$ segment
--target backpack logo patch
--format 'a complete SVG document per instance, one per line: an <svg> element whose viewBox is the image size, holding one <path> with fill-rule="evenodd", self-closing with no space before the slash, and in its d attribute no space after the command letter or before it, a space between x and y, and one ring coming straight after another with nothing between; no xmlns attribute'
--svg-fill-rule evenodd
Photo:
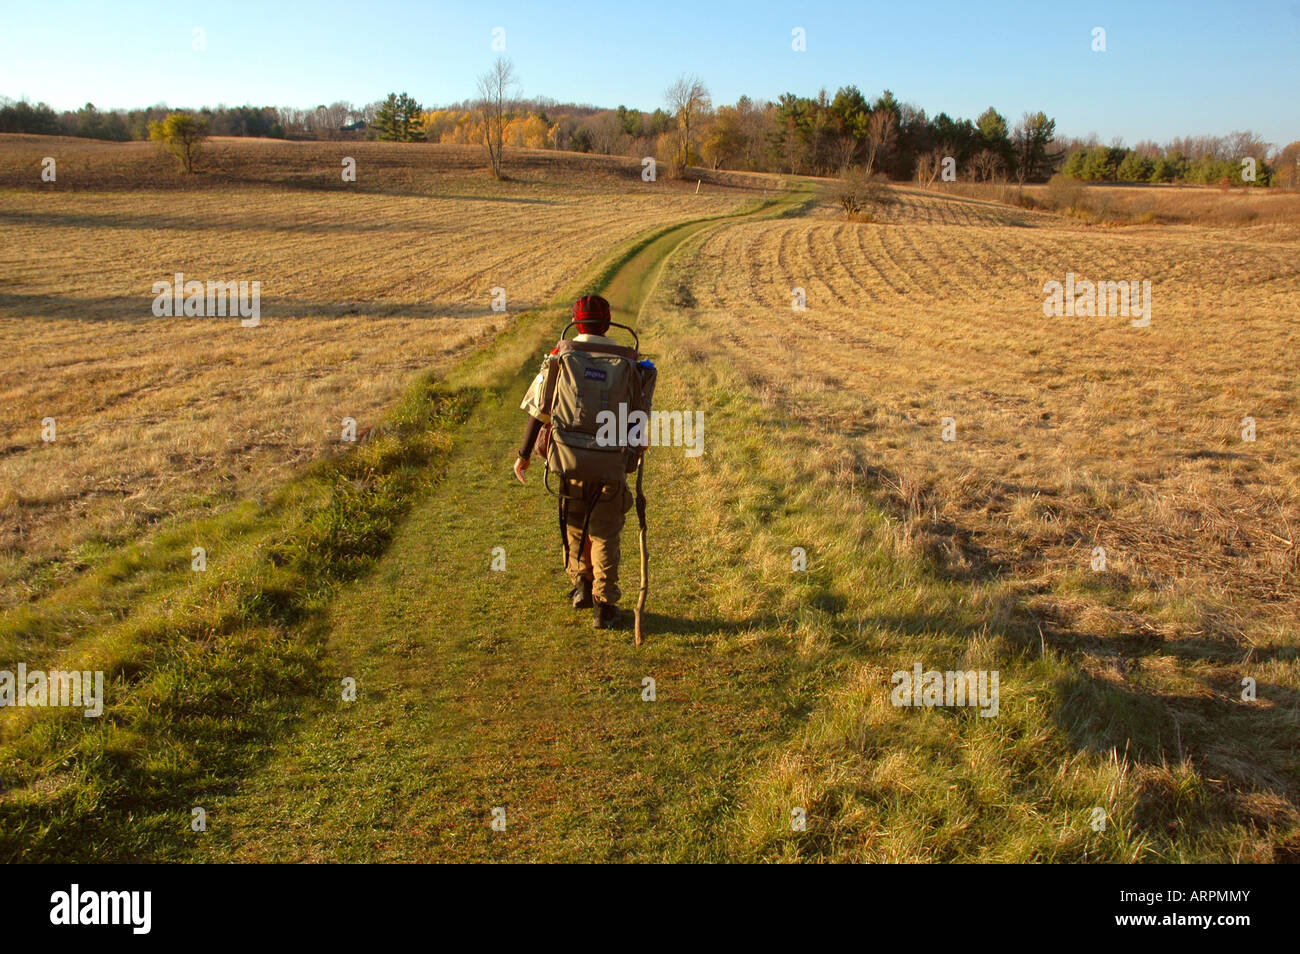
<svg viewBox="0 0 1300 954"><path fill-rule="evenodd" d="M584 369L584 377L591 380L603 381L607 380L607 372L602 369L589 367Z"/></svg>

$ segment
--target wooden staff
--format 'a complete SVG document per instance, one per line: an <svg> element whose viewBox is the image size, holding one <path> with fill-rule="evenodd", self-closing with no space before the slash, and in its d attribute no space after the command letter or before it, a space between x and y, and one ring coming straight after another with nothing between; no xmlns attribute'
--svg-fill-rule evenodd
<svg viewBox="0 0 1300 954"><path fill-rule="evenodd" d="M642 620L648 592L648 562L646 520L646 499L643 492L644 453L638 463L636 487L636 507L639 523L640 569L640 587L635 611L634 632L635 645L640 646L643 640Z"/></svg>

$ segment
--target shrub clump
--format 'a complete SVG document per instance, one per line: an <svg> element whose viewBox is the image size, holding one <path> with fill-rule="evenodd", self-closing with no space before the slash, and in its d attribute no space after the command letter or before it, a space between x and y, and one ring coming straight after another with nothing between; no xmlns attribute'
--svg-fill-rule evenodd
<svg viewBox="0 0 1300 954"><path fill-rule="evenodd" d="M833 197L850 221L874 221L875 217L896 201L884 176L868 174L862 167L851 167L842 171L833 187Z"/></svg>

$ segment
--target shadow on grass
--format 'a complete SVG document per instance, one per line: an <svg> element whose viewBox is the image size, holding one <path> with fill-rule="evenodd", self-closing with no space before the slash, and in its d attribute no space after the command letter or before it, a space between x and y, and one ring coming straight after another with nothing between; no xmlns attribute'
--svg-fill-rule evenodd
<svg viewBox="0 0 1300 954"><path fill-rule="evenodd" d="M712 635L736 635L749 632L757 632L777 627L782 623L781 618L771 614L754 615L740 620L729 620L718 617L692 617L654 611L648 606L643 617L643 631L647 640L655 636L701 638ZM634 600L624 608L622 628L632 632Z"/></svg>
<svg viewBox="0 0 1300 954"><path fill-rule="evenodd" d="M260 304L260 320L304 320L355 316L436 320L457 319L470 320L499 319L517 315L537 307L534 301L514 302L508 312L493 312L486 302L483 306L440 303L434 300L426 302L358 300L337 302L302 300L263 295ZM65 295L43 295L0 292L0 318L68 318L102 321L158 320L151 311L155 296L146 288L139 295L86 297ZM211 317L193 316L194 321L237 322L237 315ZM173 281L173 274L160 274L159 280ZM250 275L246 280L259 280ZM238 275L229 280L241 280Z"/></svg>
<svg viewBox="0 0 1300 954"><path fill-rule="evenodd" d="M1300 862L1300 789L1295 768L1300 751L1300 693L1277 683L1254 679L1254 700L1244 700L1242 679L1254 668L1273 663L1295 663L1297 650L1289 645L1250 649L1248 663L1241 648L1213 639L1164 640L1139 634L1112 636L1061 633L1054 626L1040 632L1037 617L1018 611L1003 629L1028 658L1047 647L1086 664L1051 688L1058 703L1052 719L1074 748L1102 758L1116 757L1138 767L1138 808L1133 824L1158 844L1202 837L1209 839L1233 823L1271 838L1274 861ZM971 642L987 635L984 624L962 626L943 616L918 613L866 618L863 624L917 636L947 631ZM1175 692L1150 685L1142 660L1176 659L1182 666L1186 684ZM1181 771L1186 762L1196 774Z"/></svg>

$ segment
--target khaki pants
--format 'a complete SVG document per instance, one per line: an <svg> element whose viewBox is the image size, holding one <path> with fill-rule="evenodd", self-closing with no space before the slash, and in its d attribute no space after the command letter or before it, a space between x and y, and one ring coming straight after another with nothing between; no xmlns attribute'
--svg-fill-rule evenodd
<svg viewBox="0 0 1300 954"><path fill-rule="evenodd" d="M577 500L569 500L566 521L569 546L569 562L566 570L575 587L581 577L591 581L593 597L600 602L617 605L622 594L619 585L620 537L627 513L633 505L633 495L625 483L619 489L612 491L607 490L592 512L588 528L588 538L584 553L579 553L583 522L586 516L585 503ZM570 493L577 495L582 493L581 483L572 480Z"/></svg>

